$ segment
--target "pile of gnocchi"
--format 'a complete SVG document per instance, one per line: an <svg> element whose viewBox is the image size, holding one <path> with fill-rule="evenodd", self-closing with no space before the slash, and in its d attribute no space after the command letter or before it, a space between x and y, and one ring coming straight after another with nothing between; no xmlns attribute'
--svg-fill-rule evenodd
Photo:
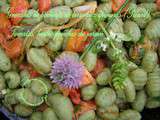
<svg viewBox="0 0 160 120"><path fill-rule="evenodd" d="M0 111L11 120L139 120L143 119L141 112L145 109L152 109L160 107L160 0L1 0L0 3Z"/></svg>

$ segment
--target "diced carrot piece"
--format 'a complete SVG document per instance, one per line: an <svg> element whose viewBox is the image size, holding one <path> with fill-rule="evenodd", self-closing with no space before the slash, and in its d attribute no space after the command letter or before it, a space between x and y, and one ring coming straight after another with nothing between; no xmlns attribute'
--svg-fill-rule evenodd
<svg viewBox="0 0 160 120"><path fill-rule="evenodd" d="M15 58L20 56L22 47L22 40L21 40L18 38L14 39L14 40L7 42L6 46L7 45L6 47L8 48L5 50L7 55L11 58Z"/></svg>
<svg viewBox="0 0 160 120"><path fill-rule="evenodd" d="M75 30L74 30L71 35L71 36L68 41L66 46L66 50L68 51L81 52L84 50L88 43L87 38L88 38L88 34L90 34L86 31L83 31L79 29Z"/></svg>
<svg viewBox="0 0 160 120"><path fill-rule="evenodd" d="M20 15L22 15L27 11L30 6L28 0L11 0L10 5L10 12L12 17L11 18L12 24L16 25L20 23L20 22L23 18L24 17Z"/></svg>
<svg viewBox="0 0 160 120"><path fill-rule="evenodd" d="M73 103L76 104L80 104L81 101L80 96L81 98L80 94L80 90L75 89L71 89L69 93L70 98Z"/></svg>
<svg viewBox="0 0 160 120"><path fill-rule="evenodd" d="M92 76L90 72L89 73L87 69L85 69L84 72L84 76L82 80L81 86L85 86L91 84L95 82L95 80Z"/></svg>
<svg viewBox="0 0 160 120"><path fill-rule="evenodd" d="M49 10L51 6L51 0L38 0L38 8L40 13L45 12Z"/></svg>
<svg viewBox="0 0 160 120"><path fill-rule="evenodd" d="M5 35L6 39L10 39L12 37L11 28L11 23L6 14L2 13L0 13L0 21L1 25L0 23L0 29L1 33L3 33Z"/></svg>

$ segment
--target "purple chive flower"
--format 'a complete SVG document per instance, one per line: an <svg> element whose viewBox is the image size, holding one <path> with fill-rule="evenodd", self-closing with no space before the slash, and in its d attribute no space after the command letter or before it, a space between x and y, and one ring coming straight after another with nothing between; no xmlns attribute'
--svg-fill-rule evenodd
<svg viewBox="0 0 160 120"><path fill-rule="evenodd" d="M52 69L50 75L51 80L55 83L59 84L62 87L71 88L69 89L74 88L79 88L79 87L81 83L81 81L83 77L84 71L84 67L79 61L74 59L75 58L68 56L70 55L66 55L62 56L56 59L54 63L53 64Z"/></svg>

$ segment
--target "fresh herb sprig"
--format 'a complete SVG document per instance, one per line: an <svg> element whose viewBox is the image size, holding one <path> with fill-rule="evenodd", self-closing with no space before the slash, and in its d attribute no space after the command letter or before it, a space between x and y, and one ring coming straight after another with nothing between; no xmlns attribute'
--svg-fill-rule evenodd
<svg viewBox="0 0 160 120"><path fill-rule="evenodd" d="M120 54L117 55L119 56L117 61L112 65L112 70L113 74L112 79L113 85L115 88L116 89L123 89L124 87L124 81L126 78L128 74L127 65L126 61L124 60L122 55L121 55L121 52L117 52L120 53ZM98 26L100 27L103 32L105 36L105 37L110 39L109 42L109 43L113 49L120 51L122 50L120 50L115 46L111 36L110 37L110 32L109 34L108 29L111 24L116 18L120 16L121 11L126 7L129 1L130 0L126 0L125 2L120 8L112 17L109 21L107 25L106 30L104 27L99 19L98 19L95 21ZM82 55L81 55L80 59L81 61L84 57L88 52L88 51L92 50L92 49L97 41L97 39L96 37L86 49Z"/></svg>
<svg viewBox="0 0 160 120"><path fill-rule="evenodd" d="M126 0L125 2L119 9L112 17L109 21L107 25L106 29L105 29L99 19L99 17L97 21L95 21L98 26L100 26L106 37L109 37L109 34L108 29L111 23L119 16L120 16L121 11L126 7L129 2L129 0ZM80 59L81 61L87 53L93 48L98 39L96 38L95 37L85 50L81 56ZM113 43L111 40L111 43L110 43L113 48L115 48Z"/></svg>
<svg viewBox="0 0 160 120"><path fill-rule="evenodd" d="M125 60L121 60L119 61L118 61L113 64L111 70L112 68L112 81L113 85L116 90L124 89L124 82L126 79L128 75L128 66L126 61Z"/></svg>

